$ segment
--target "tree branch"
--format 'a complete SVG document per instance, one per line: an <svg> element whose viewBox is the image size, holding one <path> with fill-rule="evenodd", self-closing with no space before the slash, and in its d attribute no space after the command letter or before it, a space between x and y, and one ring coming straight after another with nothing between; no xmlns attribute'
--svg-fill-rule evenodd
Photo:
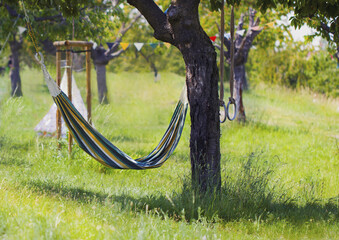
<svg viewBox="0 0 339 240"><path fill-rule="evenodd" d="M35 17L34 15L34 21L40 22L42 21L46 21L63 22L67 20L62 16L62 15L60 12L59 14L51 16L39 17ZM0 6L4 6L7 10L10 16L14 17L18 17L23 19L24 17L24 15L19 14L17 11L7 4L1 4Z"/></svg>
<svg viewBox="0 0 339 240"><path fill-rule="evenodd" d="M243 29L244 19L244 15L242 12L238 23L237 30L242 30Z"/></svg>
<svg viewBox="0 0 339 240"><path fill-rule="evenodd" d="M108 61L112 60L112 59L117 57L121 55L125 50L122 49L118 51L113 53L113 54L108 55L107 58Z"/></svg>
<svg viewBox="0 0 339 240"><path fill-rule="evenodd" d="M230 51L229 50L227 51L224 50L224 57L225 57L228 64L230 64ZM220 45L216 44L213 45L220 51L221 48Z"/></svg>
<svg viewBox="0 0 339 240"><path fill-rule="evenodd" d="M105 52L105 55L109 56L110 55L116 50L123 37L126 33L134 24L142 15L139 12L130 22L127 27L126 24L127 23L123 23L119 31L119 32L118 36L113 44L113 46Z"/></svg>
<svg viewBox="0 0 339 240"><path fill-rule="evenodd" d="M173 43L173 39L172 37L170 25L167 19L166 14L162 12L162 11L153 0L127 0L128 3L138 9L140 12L146 19L153 29L154 31L154 37L159 40L167 42Z"/></svg>
<svg viewBox="0 0 339 240"><path fill-rule="evenodd" d="M249 8L249 26L251 27L255 26L255 22L254 19L257 12L255 9Z"/></svg>

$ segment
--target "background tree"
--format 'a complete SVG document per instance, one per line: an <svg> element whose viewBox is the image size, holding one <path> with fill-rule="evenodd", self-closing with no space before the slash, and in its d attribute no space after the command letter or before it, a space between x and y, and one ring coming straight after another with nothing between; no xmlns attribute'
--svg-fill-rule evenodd
<svg viewBox="0 0 339 240"><path fill-rule="evenodd" d="M0 2L0 23L1 27L0 38L4 43L9 33L10 33L8 44L10 51L10 55L7 59L7 64L10 68L10 72L9 77L10 75L11 89L11 96L16 97L22 96L21 80L20 73L20 50L22 49L22 45L23 41L22 36L19 35L17 26L22 25L23 22L16 10L13 7L6 3Z"/></svg>
<svg viewBox="0 0 339 240"><path fill-rule="evenodd" d="M247 61L249 52L253 44L255 37L263 30L259 26L260 21L258 17L255 20L256 10L250 8L248 12L249 22L248 29L245 35L243 36L245 31L244 26L244 22L245 14L241 14L240 19L237 26L235 34L234 55L234 97L236 102L237 110L237 121L246 121L245 109L243 103L242 94L245 89L247 89L247 85L245 65ZM224 56L226 59L226 61L229 65L231 62L230 56L231 46L231 42L229 38L224 36L223 40L223 44L226 46L226 50L224 50ZM216 44L216 46L220 51L220 46Z"/></svg>
<svg viewBox="0 0 339 240"><path fill-rule="evenodd" d="M130 19L126 18L120 18L122 21L114 42L113 42L111 47L107 49L102 45L102 41L100 38L100 43L97 47L92 49L92 53L91 56L96 70L97 76L98 94L98 98L100 103L108 103L107 94L106 71L106 67L111 60L118 57L124 50L122 49L118 50L118 49L123 37L126 33L141 16L139 13L135 13ZM116 8L117 1L113 3L112 2L113 8ZM110 37L106 36L106 39L110 39L112 34L108 36ZM131 15L130 11L127 15ZM107 20L110 21L112 20Z"/></svg>

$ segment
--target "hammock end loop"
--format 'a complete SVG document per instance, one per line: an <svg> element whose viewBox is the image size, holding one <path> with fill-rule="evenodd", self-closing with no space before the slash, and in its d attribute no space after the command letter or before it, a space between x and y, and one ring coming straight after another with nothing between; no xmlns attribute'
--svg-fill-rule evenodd
<svg viewBox="0 0 339 240"><path fill-rule="evenodd" d="M44 60L43 55L41 52L37 52L35 55L35 59L41 64L44 64Z"/></svg>

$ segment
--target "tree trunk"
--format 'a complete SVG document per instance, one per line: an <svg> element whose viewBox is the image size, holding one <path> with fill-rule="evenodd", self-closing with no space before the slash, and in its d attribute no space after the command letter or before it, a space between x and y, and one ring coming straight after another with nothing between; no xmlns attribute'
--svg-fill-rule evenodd
<svg viewBox="0 0 339 240"><path fill-rule="evenodd" d="M183 55L186 66L186 81L188 89L188 98L190 105L191 128L190 149L190 153L192 173L192 185L200 191L204 192L216 189L220 189L221 184L220 167L220 133L219 110L218 87L218 70L216 62L216 53L212 44L205 33L201 32L195 39L190 48L183 48L179 47Z"/></svg>
<svg viewBox="0 0 339 240"><path fill-rule="evenodd" d="M22 92L21 84L20 71L19 52L22 46L22 43L17 41L14 38L14 40L9 42L9 43L11 50L12 55L11 56L10 76L11 84L11 96L14 97L19 97L23 95Z"/></svg>
<svg viewBox="0 0 339 240"><path fill-rule="evenodd" d="M244 64L240 64L242 65L235 66L234 69L234 98L236 102L237 110L237 121L241 122L245 122L246 120L245 109L244 109L242 93L243 93L245 78L246 77L245 66Z"/></svg>
<svg viewBox="0 0 339 240"><path fill-rule="evenodd" d="M101 104L107 104L108 102L107 96L107 92L106 73L106 65L108 64L95 64L95 66L97 77L98 96L98 99Z"/></svg>
<svg viewBox="0 0 339 240"><path fill-rule="evenodd" d="M244 108L242 96L243 91L248 89L248 82L246 76L245 65L247 61L249 52L255 38L262 30L259 26L259 18L255 19L256 10L250 8L248 13L249 19L249 25L250 27L244 37L241 33L236 33L235 41L234 70L234 98L236 102L237 110L237 121L242 122L246 121L245 109ZM230 48L231 44L230 40L225 36L223 42L227 49L224 53L225 58L226 58L228 63L232 62L230 61ZM244 20L245 14L241 14L240 20L239 20L237 28L238 31L243 30ZM215 46L220 49L218 45Z"/></svg>
<svg viewBox="0 0 339 240"><path fill-rule="evenodd" d="M84 54L77 53L73 53L72 60L72 69L77 72L84 70L84 66L86 59L86 58Z"/></svg>
<svg viewBox="0 0 339 240"><path fill-rule="evenodd" d="M213 45L211 41L200 25L198 9L200 1L192 0L172 0L170 6L165 13L151 0L128 0L128 3L134 6L143 14L154 30L154 37L162 41L169 42L180 50L183 56L186 67L186 79L188 99L190 106L191 128L190 149L190 153L192 173L192 186L200 192L204 193L215 189L220 190L221 183L220 162L220 133L219 110L218 87L218 70L216 62L216 53Z"/></svg>

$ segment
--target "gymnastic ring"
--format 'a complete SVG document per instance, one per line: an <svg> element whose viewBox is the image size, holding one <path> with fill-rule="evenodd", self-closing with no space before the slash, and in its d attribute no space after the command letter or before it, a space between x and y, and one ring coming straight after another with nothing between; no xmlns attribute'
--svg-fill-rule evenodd
<svg viewBox="0 0 339 240"><path fill-rule="evenodd" d="M236 104L234 100L235 99L230 99L225 110L226 112L227 120L228 118L231 122L232 121L236 118L237 112ZM234 104L234 114L232 118L230 117L229 112L229 106L232 104Z"/></svg>
<svg viewBox="0 0 339 240"><path fill-rule="evenodd" d="M227 109L225 103L222 101L221 105L224 107L225 114L223 119L220 119L220 123L224 123L226 121L227 117Z"/></svg>

